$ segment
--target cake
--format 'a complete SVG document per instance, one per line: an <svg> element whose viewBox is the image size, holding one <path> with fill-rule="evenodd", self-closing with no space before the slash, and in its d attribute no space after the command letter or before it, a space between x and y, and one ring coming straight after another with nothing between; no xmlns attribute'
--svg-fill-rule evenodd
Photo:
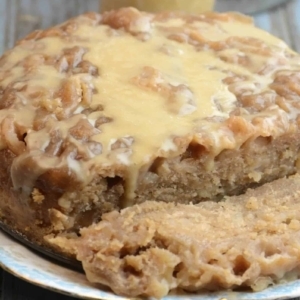
<svg viewBox="0 0 300 300"><path fill-rule="evenodd" d="M158 299L177 289L190 292L242 289L249 288L254 291L260 291L272 285L298 279L300 275L300 218L299 214L300 204L300 174L292 177L277 180L254 189L250 189L243 195L228 197L220 202L205 201L198 204L179 204L149 201L124 209L120 212L115 211L105 214L101 222L81 230L81 236L77 239L68 239L64 237L57 237L49 241L70 253L75 253L82 263L89 281L111 287L116 293L126 297L149 296ZM240 296L235 295L236 300Z"/></svg>
<svg viewBox="0 0 300 300"><path fill-rule="evenodd" d="M0 58L0 193L0 221L32 242L68 255L67 251L49 242L49 237L76 237L80 230L100 221L103 214L151 201L185 205L220 200L224 197L242 194L249 188L253 188L297 172L300 142L299 118L300 76L300 56L279 39L255 27L250 18L234 13L223 14L213 13L194 15L175 12L152 14L138 11L132 7L101 14L93 13L85 14L50 29L34 31Z"/></svg>

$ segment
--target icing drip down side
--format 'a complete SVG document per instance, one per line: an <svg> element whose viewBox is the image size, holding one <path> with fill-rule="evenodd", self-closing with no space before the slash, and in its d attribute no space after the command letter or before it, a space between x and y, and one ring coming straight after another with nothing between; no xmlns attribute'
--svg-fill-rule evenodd
<svg viewBox="0 0 300 300"><path fill-rule="evenodd" d="M29 194L39 176L52 169L65 171L68 176L83 184L89 183L95 176L112 177L119 176L125 180L124 206L134 205L135 191L140 176L149 169L156 158L166 158L179 156L185 152L190 143L201 144L211 155L211 160L223 150L237 148L246 141L261 136L279 136L285 132L294 130L299 115L300 79L300 58L280 40L253 26L252 21L242 15L222 14L187 15L176 13L165 13L154 15L140 12L132 8L128 8L99 15L93 13L80 16L61 25L47 30L33 32L0 59L0 118L1 130L0 147L11 151L16 155L11 170L14 186Z"/></svg>

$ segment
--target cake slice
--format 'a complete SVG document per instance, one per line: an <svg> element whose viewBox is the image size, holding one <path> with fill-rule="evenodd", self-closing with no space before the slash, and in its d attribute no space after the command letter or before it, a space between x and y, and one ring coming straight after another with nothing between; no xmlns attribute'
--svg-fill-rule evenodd
<svg viewBox="0 0 300 300"><path fill-rule="evenodd" d="M209 201L195 205L186 205L151 201L125 209L120 212L115 211L104 215L101 222L81 230L79 239L67 239L63 237L49 238L50 242L67 252L75 253L82 263L89 281L111 287L115 293L129 297L144 296L159 298L167 295L169 291L178 288L192 292L208 290L232 289L249 286L253 291L259 291L271 285L297 279L300 275L300 174L286 179L281 179L255 189L249 189L244 195L229 197L218 203Z"/></svg>

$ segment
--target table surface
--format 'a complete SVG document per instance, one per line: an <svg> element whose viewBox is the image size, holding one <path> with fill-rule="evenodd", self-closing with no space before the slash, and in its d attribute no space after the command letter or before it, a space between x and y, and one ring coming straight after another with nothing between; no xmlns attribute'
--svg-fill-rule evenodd
<svg viewBox="0 0 300 300"><path fill-rule="evenodd" d="M45 28L61 22L71 17L87 11L98 10L99 4L99 0L0 0L0 53L13 46L16 41L37 28ZM285 4L254 16L256 24L260 27L270 32L286 41L293 49L300 51L300 0L290 0ZM0 300L46 300L50 299L63 300L71 300L72 298L53 293L20 280L5 272L0 271ZM254 0L258 2L263 0ZM300 300L299 298L292 300Z"/></svg>

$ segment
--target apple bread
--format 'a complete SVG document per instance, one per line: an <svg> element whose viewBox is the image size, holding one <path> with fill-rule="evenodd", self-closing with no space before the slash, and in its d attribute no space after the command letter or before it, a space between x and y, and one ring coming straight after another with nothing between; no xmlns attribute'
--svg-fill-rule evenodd
<svg viewBox="0 0 300 300"><path fill-rule="evenodd" d="M271 285L298 279L300 275L300 174L287 178L280 179L254 189L250 189L243 195L228 197L219 202L206 201L198 204L179 204L149 201L124 209L120 212L114 211L103 215L102 222L81 230L81 237L72 240L64 237L49 238L50 242L67 252L75 253L82 263L88 279L92 282L109 286L118 294L129 297L148 296L158 299L167 295L169 291L179 288L189 292L194 292L206 290L212 291L224 289L250 288L254 291L259 291Z"/></svg>
<svg viewBox="0 0 300 300"><path fill-rule="evenodd" d="M75 236L80 229L100 220L103 213L135 205L147 200L186 204L209 200L218 201L225 195L239 195L247 189L297 172L300 142L299 118L300 106L300 56L279 39L255 27L248 17L232 13L224 14L210 13L198 15L171 12L155 14L143 13L131 7L101 14L93 13L85 14L50 29L34 31L1 57L0 65L0 220L37 243L45 244L44 235L64 233Z"/></svg>

